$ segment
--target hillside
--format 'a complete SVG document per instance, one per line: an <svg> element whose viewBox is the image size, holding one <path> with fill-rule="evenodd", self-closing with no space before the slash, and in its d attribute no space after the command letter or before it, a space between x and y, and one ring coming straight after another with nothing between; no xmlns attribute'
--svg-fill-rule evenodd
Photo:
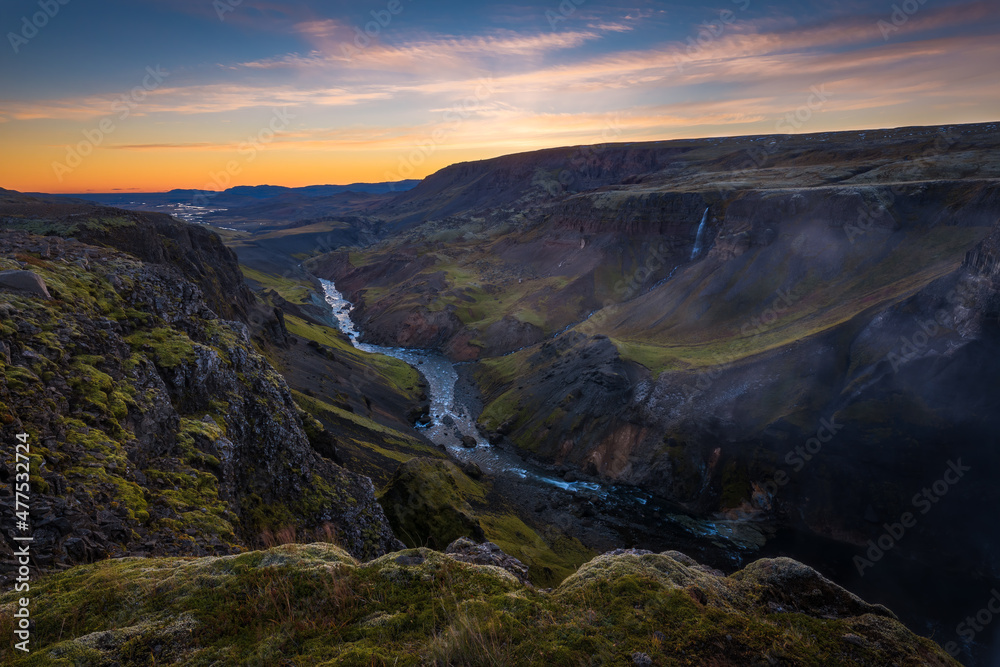
<svg viewBox="0 0 1000 667"><path fill-rule="evenodd" d="M919 510L919 520L889 555L910 582L944 571L969 576L986 588L1000 581L1000 537L984 509L1000 502L991 474L999 467L996 383L998 354L996 249L1000 232L1000 137L996 123L809 135L745 137L555 149L451 166L376 211L388 230L382 241L306 259L304 268L335 283L357 307L354 317L370 343L437 348L456 361L468 362L485 402L478 422L489 442L596 483L638 485L651 494L716 518L774 522L806 545L817 539L845 556L831 566L846 586L869 586L852 559L870 562L871 545L904 513ZM969 469L937 502L912 500L953 468Z"/></svg>
<svg viewBox="0 0 1000 667"><path fill-rule="evenodd" d="M37 611L35 636L42 649L11 664L36 665L116 664L365 665L516 665L621 664L649 665L764 664L945 666L958 664L931 641L911 635L884 607L868 604L790 559L760 561L727 578L674 551L661 554L624 550L592 559L553 591L542 591L523 584L509 571L476 556L471 541L452 544L447 555L427 549L406 550L361 563L337 547L324 544L292 545L234 556L187 559L121 559L75 568L37 584L38 597L54 601ZM15 603L10 593L0 597L0 609L9 613Z"/></svg>
<svg viewBox="0 0 1000 667"><path fill-rule="evenodd" d="M281 312L259 303L244 283L234 256L210 232L165 218L85 206L56 210L43 201L7 194L1 210L0 269L5 272L0 304L2 383L0 387L0 434L11 443L16 433L27 432L31 446L32 513L38 568L44 571L76 563L126 555L193 555L237 553L281 531L333 539L358 556L375 556L397 545L368 479L345 470L315 451L286 383L260 352L289 344ZM13 526L14 506L9 484L4 489L3 517ZM14 544L7 538L1 547L10 559ZM312 440L323 439L314 428Z"/></svg>

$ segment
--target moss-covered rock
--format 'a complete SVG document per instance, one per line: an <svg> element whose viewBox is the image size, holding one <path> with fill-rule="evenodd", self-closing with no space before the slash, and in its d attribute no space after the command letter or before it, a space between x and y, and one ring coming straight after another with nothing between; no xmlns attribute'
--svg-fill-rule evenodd
<svg viewBox="0 0 1000 667"><path fill-rule="evenodd" d="M470 496L482 498L485 491L481 483L471 480L451 461L416 457L400 465L393 477L378 498L397 536L411 547L426 546L442 550L459 537L469 537L479 540L484 538L483 530L466 499Z"/></svg>
<svg viewBox="0 0 1000 667"><path fill-rule="evenodd" d="M786 559L758 563L728 578L676 552L619 551L597 557L552 593L530 588L501 567L468 563L426 548L404 550L363 563L331 544L296 544L234 556L196 558L123 558L79 567L32 583L34 598L48 601L33 608L34 627L30 655L4 647L6 664L48 666L115 663L127 667L156 664L325 665L533 665L632 664L634 655L646 655L654 665L849 665L952 666L958 664L930 640L916 637L891 616L861 607L846 592L830 589L823 601L777 589L789 582L825 582L807 567ZM0 632L10 633L18 593L0 595ZM760 604L780 594L792 598L782 610Z"/></svg>
<svg viewBox="0 0 1000 667"><path fill-rule="evenodd" d="M31 450L31 491L36 563L41 570L113 556L134 555L220 555L258 546L262 539L333 539L358 557L372 557L398 546L368 479L344 470L311 446L287 385L254 345L246 322L222 319L207 305L203 291L183 272L191 266L147 263L120 252L66 239L0 231L0 271L26 266L47 285L51 298L25 291L0 291L0 439L13 443L15 433L27 432ZM0 539L0 552L10 556L16 545ZM142 240L144 250L153 253L156 236ZM7 523L13 522L13 506L0 509ZM10 448L4 468L12 471L14 451Z"/></svg>

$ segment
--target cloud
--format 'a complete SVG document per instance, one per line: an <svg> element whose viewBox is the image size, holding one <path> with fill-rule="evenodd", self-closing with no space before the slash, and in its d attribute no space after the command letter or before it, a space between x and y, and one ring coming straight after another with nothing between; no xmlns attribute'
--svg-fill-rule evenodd
<svg viewBox="0 0 1000 667"><path fill-rule="evenodd" d="M284 133L275 143L289 148L391 150L425 139L457 101L477 95L492 59L505 68L489 78L490 93L462 107L464 121L449 134L449 140L476 147L519 147L599 140L608 113L617 109L624 132L634 139L673 136L689 128L752 125L776 120L805 102L813 85L825 85L832 93L822 114L861 114L879 109L939 107L948 101L996 107L1000 94L992 83L993 63L1000 61L1000 45L994 36L960 28L982 24L991 11L986 2L972 2L940 10L924 6L889 42L883 40L874 15L848 17L799 27L789 18L739 22L727 26L720 36L694 49L680 40L647 48L601 53L595 48L601 36L633 24L587 18L587 30L524 34L504 30L471 37L421 36L393 45L375 42L349 62L336 50L342 38L353 35L353 27L331 18L295 22L292 29L321 49L240 63L213 73L220 81L157 89L133 106L132 115L195 115L278 107L359 108L342 122L355 124L349 129L316 127L329 122L324 114L314 114L300 131ZM31 101L0 101L0 122L37 119L59 119L83 123L112 114L120 95L106 94ZM133 142L112 147L118 150L229 150L233 143ZM548 55L590 46L572 61L554 65Z"/></svg>
<svg viewBox="0 0 1000 667"><path fill-rule="evenodd" d="M286 69L334 71L347 68L376 69L393 72L426 71L427 65L432 65L441 71L466 70L489 59L532 57L579 47L601 37L598 31L570 31L554 33L523 34L507 30L497 31L491 34L471 37L439 36L414 39L394 45L357 33L355 28L336 20L326 19L297 24L295 28L314 48L305 55L295 53L239 63L236 67L250 69Z"/></svg>
<svg viewBox="0 0 1000 667"><path fill-rule="evenodd" d="M598 23L589 23L587 27L600 32L618 32L620 33L633 31L636 26L623 23L607 22L602 22Z"/></svg>
<svg viewBox="0 0 1000 667"><path fill-rule="evenodd" d="M126 118L160 113L185 115L230 112L245 109L296 106L308 104L323 106L349 106L388 98L392 93L383 91L350 90L342 88L326 87L298 89L290 87L265 87L234 84L208 84L156 89L147 93L144 99L136 100L120 94L110 95L96 95L37 101L0 101L1 112L16 120L58 119L83 121L107 116L121 118L123 113L128 110Z"/></svg>

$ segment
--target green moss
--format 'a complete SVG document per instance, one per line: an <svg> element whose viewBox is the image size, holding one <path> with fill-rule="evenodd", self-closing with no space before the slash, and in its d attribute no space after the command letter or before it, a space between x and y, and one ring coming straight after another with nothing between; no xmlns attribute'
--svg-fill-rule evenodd
<svg viewBox="0 0 1000 667"><path fill-rule="evenodd" d="M160 327L147 331L138 332L126 338L136 352L142 352L150 355L158 366L169 369L194 360L195 356L194 344L186 334L173 329Z"/></svg>
<svg viewBox="0 0 1000 667"><path fill-rule="evenodd" d="M245 278L253 282L258 289L273 289L283 298L291 303L304 304L309 302L309 295L313 288L313 283L308 280L298 280L250 268L245 265L241 265L241 270Z"/></svg>
<svg viewBox="0 0 1000 667"><path fill-rule="evenodd" d="M483 538L483 531L468 502L470 498L483 498L485 490L480 482L473 481L449 461L419 458L411 460L401 465L385 489L377 496L396 535L409 546L426 546L442 549L459 537Z"/></svg>
<svg viewBox="0 0 1000 667"><path fill-rule="evenodd" d="M642 652L661 665L750 664L852 665L915 664L958 665L930 641L911 634L896 620L877 612L831 619L797 610L777 615L760 606L752 591L780 591L773 580L750 573L744 577L720 577L707 573L678 555L602 556L590 562L551 594L522 586L514 577L496 568L464 564L428 549L413 549L360 564L334 545L289 545L235 556L196 559L128 558L80 566L33 583L32 592L47 603L33 608L32 653L7 655L17 665L145 664L182 662L186 664L495 665L631 664L633 652ZM19 593L0 594L0 619L9 619Z"/></svg>
<svg viewBox="0 0 1000 667"><path fill-rule="evenodd" d="M355 348L339 334L338 330L308 322L292 315L286 315L285 320L288 331L297 336L332 349L335 355L343 355L350 358L360 365L375 371L382 382L398 390L413 401L422 390L422 382L419 372L404 361L384 355L364 352Z"/></svg>
<svg viewBox="0 0 1000 667"><path fill-rule="evenodd" d="M493 514L485 513L480 515L480 522L487 539L497 544L503 551L516 558L529 567L529 579L537 585L549 587L557 585L596 554L577 540L548 529L548 539L543 539L542 535L514 514Z"/></svg>

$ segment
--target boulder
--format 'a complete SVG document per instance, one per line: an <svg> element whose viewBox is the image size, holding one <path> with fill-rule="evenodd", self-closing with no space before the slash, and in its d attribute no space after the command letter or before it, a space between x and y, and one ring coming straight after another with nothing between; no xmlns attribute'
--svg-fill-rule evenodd
<svg viewBox="0 0 1000 667"><path fill-rule="evenodd" d="M44 280L34 272L27 270L10 270L6 271L0 271L0 287L3 287L22 291L49 299L51 298Z"/></svg>
<svg viewBox="0 0 1000 667"><path fill-rule="evenodd" d="M446 548L445 553L456 560L479 565L490 565L499 567L511 573L524 584L528 584L528 568L519 560L506 554L499 546L491 542L485 542L478 544L465 536L454 541Z"/></svg>

